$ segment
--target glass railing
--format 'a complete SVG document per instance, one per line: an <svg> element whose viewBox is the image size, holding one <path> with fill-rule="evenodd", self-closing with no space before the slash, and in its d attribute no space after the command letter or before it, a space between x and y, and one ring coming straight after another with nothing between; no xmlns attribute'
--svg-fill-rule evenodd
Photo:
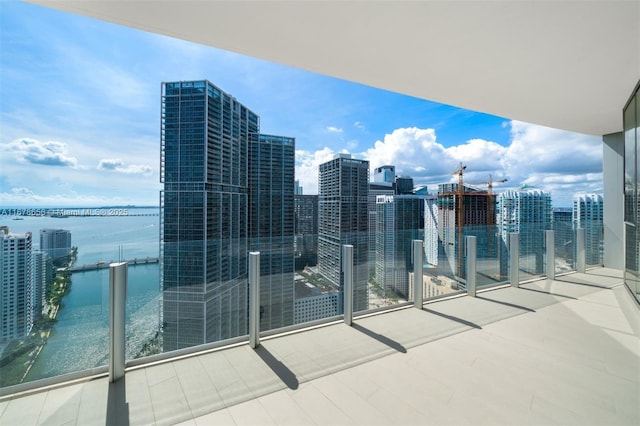
<svg viewBox="0 0 640 426"><path fill-rule="evenodd" d="M604 263L604 227L601 225L590 225L585 228L585 261L586 267L593 267L602 266Z"/></svg>
<svg viewBox="0 0 640 426"><path fill-rule="evenodd" d="M476 285L478 289L484 288L496 285L503 284L509 280L508 275L509 253L507 247L507 242L496 225L474 225L465 227L465 236L476 236Z"/></svg>
<svg viewBox="0 0 640 426"><path fill-rule="evenodd" d="M55 273L34 272L47 278L45 296L47 301L28 336L20 336L3 341L0 372L3 387L82 372L106 372L109 350L109 262L128 260L128 283L126 305L126 362L138 364L190 350L249 339L249 311L248 255L250 251L260 251L260 333L269 334L302 327L315 323L340 319L344 312L344 288L341 259L343 244L354 245L353 275L354 279L353 310L359 315L409 304L414 301L416 268L421 268L423 301L466 292L466 236L476 236L476 284L479 289L508 282L509 264L508 234L503 235L497 226L467 226L463 229L405 230L376 235L374 242L368 233L351 233L336 241L325 236L311 235L253 239L231 239L159 244L159 217L155 208L125 218L51 217L29 218L10 224L10 232L19 234L30 231L36 236L44 228L70 229L77 250L72 269L60 269ZM520 233L520 281L542 276L546 273L544 229L530 228ZM573 230L555 229L555 272L563 272L576 268ZM413 240L423 240L422 265L414 265Z"/></svg>
<svg viewBox="0 0 640 426"><path fill-rule="evenodd" d="M519 256L519 273L520 281L525 281L540 278L546 274L545 267L545 253L546 249L545 238L545 228L543 225L531 224L519 225L518 230L520 243Z"/></svg>
<svg viewBox="0 0 640 426"><path fill-rule="evenodd" d="M576 270L575 253L575 233L571 222L561 221L557 221L552 224L552 228L554 232L555 254L555 270L556 274L570 272Z"/></svg>

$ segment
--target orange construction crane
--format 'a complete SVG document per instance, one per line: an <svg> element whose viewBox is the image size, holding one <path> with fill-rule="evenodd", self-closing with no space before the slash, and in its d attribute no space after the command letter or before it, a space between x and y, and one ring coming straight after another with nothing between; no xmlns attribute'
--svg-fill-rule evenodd
<svg viewBox="0 0 640 426"><path fill-rule="evenodd" d="M453 175L458 174L458 182L457 195L458 199L456 204L457 212L458 241L457 248L457 262L458 276L462 277L462 252L464 229L464 213L463 202L464 196L463 173L467 166L460 162L460 166L452 172Z"/></svg>
<svg viewBox="0 0 640 426"><path fill-rule="evenodd" d="M503 183L508 181L508 179L503 179L494 181L491 174L489 174L489 180L484 184L487 184L488 188L488 194L491 195L492 195L493 184L496 183Z"/></svg>

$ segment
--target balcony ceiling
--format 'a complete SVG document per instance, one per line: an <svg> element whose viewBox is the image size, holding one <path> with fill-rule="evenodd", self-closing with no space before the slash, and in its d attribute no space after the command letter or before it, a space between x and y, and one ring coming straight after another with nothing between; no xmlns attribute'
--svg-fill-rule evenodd
<svg viewBox="0 0 640 426"><path fill-rule="evenodd" d="M596 135L608 134L622 130L622 109L640 78L640 1L518 1L303 1L142 1L138 0L64 1L29 0L34 3L148 31L191 41L299 68L421 98L505 117L572 131Z"/></svg>

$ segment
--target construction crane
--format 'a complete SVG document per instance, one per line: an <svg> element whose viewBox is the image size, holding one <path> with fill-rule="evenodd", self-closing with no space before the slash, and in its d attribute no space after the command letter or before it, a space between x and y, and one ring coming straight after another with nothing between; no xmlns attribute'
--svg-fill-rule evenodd
<svg viewBox="0 0 640 426"><path fill-rule="evenodd" d="M496 183L503 183L508 181L508 179L503 179L494 181L491 174L489 174L489 180L486 182L485 183L488 187L488 194L491 195L493 194L492 190L493 188L493 184Z"/></svg>
<svg viewBox="0 0 640 426"><path fill-rule="evenodd" d="M488 208L487 215L487 224L492 225L495 223L495 215L493 199L493 184L498 183L503 183L508 181L508 179L493 180L492 174L489 174L489 178L488 181L482 182L473 183L473 185L487 185L487 193L488 197L487 210Z"/></svg>
<svg viewBox="0 0 640 426"><path fill-rule="evenodd" d="M462 248L464 229L464 213L463 202L464 196L463 173L467 166L460 162L460 166L452 172L452 175L458 175L458 182L457 195L458 199L456 204L457 212L458 241L457 248L457 262L458 276L462 278Z"/></svg>

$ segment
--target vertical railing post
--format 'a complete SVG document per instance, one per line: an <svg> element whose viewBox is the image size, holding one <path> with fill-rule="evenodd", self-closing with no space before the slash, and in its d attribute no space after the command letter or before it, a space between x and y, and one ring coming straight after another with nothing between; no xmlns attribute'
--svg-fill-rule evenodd
<svg viewBox="0 0 640 426"><path fill-rule="evenodd" d="M414 287L413 291L414 299L414 307L422 310L423 304L423 240L413 240L413 283Z"/></svg>
<svg viewBox="0 0 640 426"><path fill-rule="evenodd" d="M509 233L509 276L510 282L512 287L519 287L519 262L520 258L519 241L519 233Z"/></svg>
<svg viewBox="0 0 640 426"><path fill-rule="evenodd" d="M344 303L344 323L350 326L352 325L353 315L353 245L343 245L342 264L344 291L343 297Z"/></svg>
<svg viewBox="0 0 640 426"><path fill-rule="evenodd" d="M110 271L109 278L110 282L109 289L109 326L110 340L109 363L109 382L114 382L124 377L125 373L125 328L126 300L128 273L126 262L118 262L109 264Z"/></svg>
<svg viewBox="0 0 640 426"><path fill-rule="evenodd" d="M555 236L553 230L545 230L546 259L546 270L547 279L554 280L555 278Z"/></svg>
<svg viewBox="0 0 640 426"><path fill-rule="evenodd" d="M584 273L586 269L586 252L585 248L586 232L585 228L579 228L575 230L576 234L576 268L577 272Z"/></svg>
<svg viewBox="0 0 640 426"><path fill-rule="evenodd" d="M466 236L466 277L467 293L469 296L476 297L476 268L477 264L476 260L477 256L476 251L476 236Z"/></svg>
<svg viewBox="0 0 640 426"><path fill-rule="evenodd" d="M260 269L260 252L249 252L249 340L250 346L254 349L258 347L260 343L259 339L260 323Z"/></svg>

